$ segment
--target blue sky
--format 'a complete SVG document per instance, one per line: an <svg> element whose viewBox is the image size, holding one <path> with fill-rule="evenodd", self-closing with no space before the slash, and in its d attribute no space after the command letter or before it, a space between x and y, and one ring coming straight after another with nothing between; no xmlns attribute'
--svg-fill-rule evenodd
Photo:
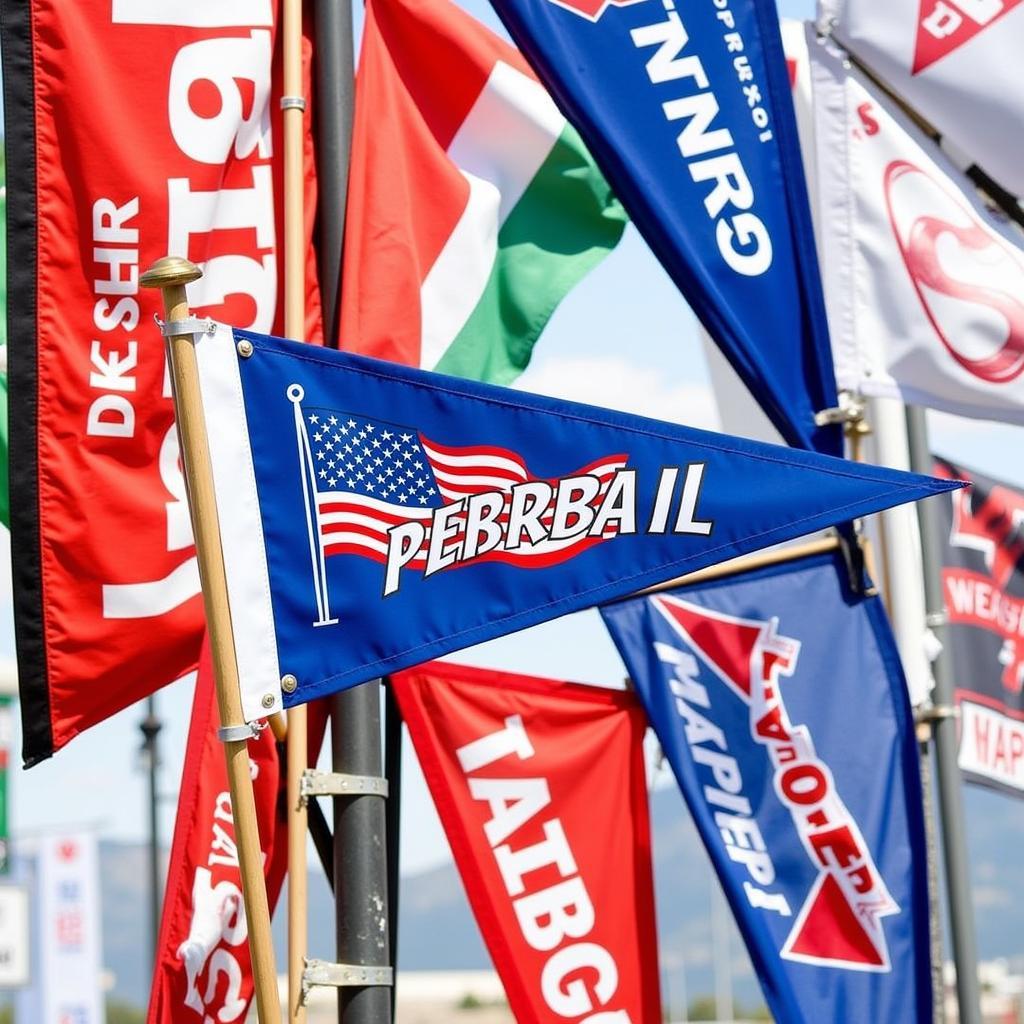
<svg viewBox="0 0 1024 1024"><path fill-rule="evenodd" d="M632 227L618 248L560 307L537 348L534 362L520 386L701 426L714 426L716 413L705 361L692 313ZM141 709L130 709L81 737L48 762L12 778L12 821L14 837L56 827L93 826L103 837L138 841L145 837L145 780L138 768ZM461 654L456 658L494 667L617 686L626 672L595 612L577 614ZM978 470L1024 485L1024 458L1018 429L945 416L932 417L933 449ZM403 804L403 866L411 872L449 857L447 845L409 746ZM161 816L164 840L169 842L185 744L191 695L191 680L182 680L159 693L159 715L163 718L161 788L166 797ZM9 597L0 605L0 653L13 653L13 631ZM786 2L781 5L786 16L810 16L811 4ZM478 0L464 5L495 27L494 15ZM0 550L1 572L9 574L7 550ZM9 578L0 581L4 594L10 595ZM0 549L10 544L4 533Z"/></svg>

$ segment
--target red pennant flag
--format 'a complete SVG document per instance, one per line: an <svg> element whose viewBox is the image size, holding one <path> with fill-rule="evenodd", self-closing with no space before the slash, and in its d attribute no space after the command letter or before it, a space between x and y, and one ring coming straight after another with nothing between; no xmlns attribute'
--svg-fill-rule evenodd
<svg viewBox="0 0 1024 1024"><path fill-rule="evenodd" d="M281 330L282 161L277 0L230 3L190 0L173 3L27 0L0 23L6 108L13 130L7 134L11 432L10 463L15 604L26 762L47 758L75 735L195 668L204 630L199 580L164 356L152 318L163 313L159 291L140 289L139 274L166 253L187 256L202 266L205 277L188 288L194 312L258 330ZM307 260L307 338L321 334L313 248ZM307 239L311 239L315 199L312 141L306 138ZM112 108L131 112L112 123Z"/></svg>
<svg viewBox="0 0 1024 1024"><path fill-rule="evenodd" d="M650 832L642 742L647 721L630 693L436 662L394 676L395 692L451 846L471 904L517 1021L606 1024L659 1024L661 1013L650 852Z"/></svg>
<svg viewBox="0 0 1024 1024"><path fill-rule="evenodd" d="M200 1024L243 1021L254 991L225 758L217 732L219 723L209 643L204 643L198 674L163 909L147 1024ZM267 727L248 745L269 904L273 913L287 870L287 822L280 797L286 780L272 732ZM309 753L314 762L318 754L326 725L326 708L314 703L309 716Z"/></svg>

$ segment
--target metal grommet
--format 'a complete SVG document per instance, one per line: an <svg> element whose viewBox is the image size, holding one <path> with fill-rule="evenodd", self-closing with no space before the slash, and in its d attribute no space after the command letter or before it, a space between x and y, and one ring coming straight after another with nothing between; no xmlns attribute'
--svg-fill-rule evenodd
<svg viewBox="0 0 1024 1024"><path fill-rule="evenodd" d="M261 702L263 707L266 709L270 709L274 706L276 701L274 695L269 693L264 695Z"/></svg>
<svg viewBox="0 0 1024 1024"><path fill-rule="evenodd" d="M297 678L292 674L285 674L281 680L281 687L284 692L291 693L295 691L298 685Z"/></svg>
<svg viewBox="0 0 1024 1024"><path fill-rule="evenodd" d="M244 358L248 358L251 357L254 351L254 345L247 339L240 339L237 343L237 350L240 356Z"/></svg>

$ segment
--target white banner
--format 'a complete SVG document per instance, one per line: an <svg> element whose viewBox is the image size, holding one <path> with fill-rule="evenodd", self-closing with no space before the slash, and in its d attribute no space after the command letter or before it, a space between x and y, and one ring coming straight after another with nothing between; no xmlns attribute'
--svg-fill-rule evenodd
<svg viewBox="0 0 1024 1024"><path fill-rule="evenodd" d="M33 900L35 937L31 987L18 994L15 1020L37 1024L104 1024L104 1014L100 986L101 961L100 912L97 848L95 837L89 834L45 836L38 844Z"/></svg>
<svg viewBox="0 0 1024 1024"><path fill-rule="evenodd" d="M928 138L877 94L844 61L841 51L813 40L810 46L813 81L821 258L838 386L870 396L895 397L957 414L1024 424L1024 235L1012 224L986 209L970 183Z"/></svg>
<svg viewBox="0 0 1024 1024"><path fill-rule="evenodd" d="M27 886L0 881L0 990L23 987L30 982L30 943L29 898Z"/></svg>
<svg viewBox="0 0 1024 1024"><path fill-rule="evenodd" d="M1024 91L1021 87L1019 65L1024 34L1024 5L1021 0L818 0L822 26L831 26L835 37L962 152L1015 195L1024 197Z"/></svg>

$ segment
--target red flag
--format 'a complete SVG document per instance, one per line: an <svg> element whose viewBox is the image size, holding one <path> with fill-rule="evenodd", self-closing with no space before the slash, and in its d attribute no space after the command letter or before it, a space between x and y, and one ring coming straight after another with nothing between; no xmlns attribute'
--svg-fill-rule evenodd
<svg viewBox="0 0 1024 1024"><path fill-rule="evenodd" d="M159 293L139 290L139 273L168 251L200 262L206 276L188 290L198 312L266 331L279 326L281 192L279 74L272 66L277 18L276 1L154 3L149 0L33 0L4 11L2 37L7 133L12 517L16 623L27 763L47 757L81 731L196 667L203 629L199 584L164 356L152 318L163 310ZM307 336L315 337L320 313L310 252ZM312 192L312 150L306 146Z"/></svg>
<svg viewBox="0 0 1024 1024"><path fill-rule="evenodd" d="M650 854L650 833L642 741L647 722L630 693L436 662L394 676L395 692L451 846L471 904L517 1020L535 1022L590 1021L594 1024L659 1024L661 1013Z"/></svg>
<svg viewBox="0 0 1024 1024"><path fill-rule="evenodd" d="M200 1024L243 1021L253 994L253 981L225 758L217 732L219 724L212 665L205 643L199 668L168 874L147 1024ZM287 869L287 821L283 799L285 774L269 727L248 745L269 904L273 913ZM326 710L321 703L312 705L309 720L309 752L315 762L326 726Z"/></svg>

